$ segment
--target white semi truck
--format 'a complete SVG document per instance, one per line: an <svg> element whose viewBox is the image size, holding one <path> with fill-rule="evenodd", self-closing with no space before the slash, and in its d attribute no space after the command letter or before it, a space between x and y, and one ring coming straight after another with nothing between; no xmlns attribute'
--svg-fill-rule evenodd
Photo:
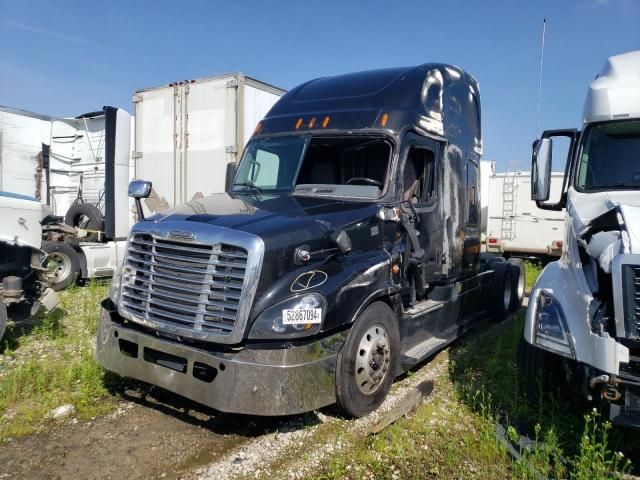
<svg viewBox="0 0 640 480"><path fill-rule="evenodd" d="M168 85L138 90L132 98L135 108L135 148L132 156L135 160L135 178L149 180L153 186L150 197L143 202L145 214L155 213L186 202L226 190L225 179L228 164L234 164L239 160L245 145L251 137L257 124L286 91L239 73L234 73L209 78L172 83Z"/></svg>
<svg viewBox="0 0 640 480"><path fill-rule="evenodd" d="M55 290L63 289L78 278L110 277L120 262L126 236L133 221L126 190L131 176L130 163L132 119L125 110L109 107L74 118L57 118L0 106L0 189L36 199L46 207L42 216L42 249L49 254L46 264L49 278Z"/></svg>
<svg viewBox="0 0 640 480"><path fill-rule="evenodd" d="M9 317L18 306L28 306L33 314L43 305L48 311L58 304L56 294L49 287L44 274L47 270L41 265L46 255L41 249L41 233L40 220L42 216L42 205L34 198L7 192L0 191L0 261L0 340L4 335Z"/></svg>
<svg viewBox="0 0 640 480"><path fill-rule="evenodd" d="M532 197L542 209L566 212L566 234L560 259L547 265L535 284L529 302L519 354L519 363L531 386L538 379L548 386L548 379L558 380L561 385L573 387L587 398L607 409L613 424L640 427L640 50L609 58L602 71L590 85L585 105L581 131L574 129L545 131L535 145L532 164ZM571 142L561 195L557 203L549 203L552 165L553 138L568 138Z"/></svg>

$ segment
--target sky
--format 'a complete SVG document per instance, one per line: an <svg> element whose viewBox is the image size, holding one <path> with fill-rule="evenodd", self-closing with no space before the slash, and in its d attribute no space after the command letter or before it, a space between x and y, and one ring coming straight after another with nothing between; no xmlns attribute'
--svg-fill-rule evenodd
<svg viewBox="0 0 640 480"><path fill-rule="evenodd" d="M0 104L55 116L74 116L110 105L132 111L131 96L138 89L237 71L286 89L313 78L370 69L435 62L455 63L480 81L485 159L496 159L498 171L529 168L531 145L536 136L539 68L543 17L547 19L540 126L545 129L578 127L588 85L609 56L640 48L640 0L442 1L276 1L146 1L0 0Z"/></svg>

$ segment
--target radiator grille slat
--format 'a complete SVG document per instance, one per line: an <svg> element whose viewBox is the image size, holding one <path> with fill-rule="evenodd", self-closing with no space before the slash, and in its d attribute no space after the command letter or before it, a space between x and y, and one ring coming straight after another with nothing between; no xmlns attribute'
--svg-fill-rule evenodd
<svg viewBox="0 0 640 480"><path fill-rule="evenodd" d="M626 334L627 338L636 339L640 339L640 265L630 264L624 264L622 267L624 310L624 317Z"/></svg>
<svg viewBox="0 0 640 480"><path fill-rule="evenodd" d="M157 238L147 233L134 233L130 239L129 246L125 259L121 296L121 309L133 316L157 324L160 329L164 323L195 331L221 335L232 333L237 318L247 266L248 252L241 247L222 243L206 245Z"/></svg>

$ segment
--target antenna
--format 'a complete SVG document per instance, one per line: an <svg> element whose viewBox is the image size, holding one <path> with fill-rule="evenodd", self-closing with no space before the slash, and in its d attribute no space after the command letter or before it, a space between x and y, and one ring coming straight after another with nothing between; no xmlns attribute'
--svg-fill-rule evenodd
<svg viewBox="0 0 640 480"><path fill-rule="evenodd" d="M541 48L540 61L539 74L538 97L537 111L536 130L536 138L538 138L539 134L541 111L542 82L543 74L543 70L544 50L545 44L546 22L546 18L544 18L543 21L542 35Z"/></svg>

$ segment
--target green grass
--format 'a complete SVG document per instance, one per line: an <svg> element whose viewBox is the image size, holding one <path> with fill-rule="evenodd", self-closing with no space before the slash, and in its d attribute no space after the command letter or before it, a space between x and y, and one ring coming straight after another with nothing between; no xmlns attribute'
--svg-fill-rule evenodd
<svg viewBox="0 0 640 480"><path fill-rule="evenodd" d="M551 477L584 479L605 478L607 471L627 472L631 466L627 460L618 453L640 447L640 436L635 432L619 429L612 429L610 424L602 419L599 413L570 395L565 398L549 395L540 395L538 400L532 401L527 397L516 363L516 349L521 335L524 316L522 312L515 320L507 324L496 326L480 338L462 342L451 349L450 377L461 399L478 414L483 414L488 409L496 419L501 417L509 425L518 425L519 431L536 440L535 448L525 456L526 461L516 462L513 467L517 478L534 478L540 474ZM509 435L519 439L519 432L512 427ZM564 465L561 459L569 460L569 465Z"/></svg>
<svg viewBox="0 0 640 480"><path fill-rule="evenodd" d="M488 418L476 414L470 407L460 400L445 372L436 382L434 393L410 417L401 419L378 434L370 436L358 436L348 433L339 441L349 446L344 450L326 459L318 470L310 473L308 479L357 479L364 478L387 479L434 478L506 478L510 476L510 460L504 448L494 439L492 422Z"/></svg>
<svg viewBox="0 0 640 480"><path fill-rule="evenodd" d="M97 326L100 301L107 296L108 286L91 283L84 287L73 287L59 294L61 303L56 310L28 321L11 325L0 344L0 444L10 437L15 437L33 432L46 421L47 413L52 409L65 404L74 404L79 418L89 418L109 412L116 406L117 400L108 390L104 372L94 359L95 337Z"/></svg>
<svg viewBox="0 0 640 480"><path fill-rule="evenodd" d="M525 394L516 361L516 350L522 331L524 311L511 321L492 326L482 333L472 333L448 349L449 368L437 381L433 394L408 418L403 418L377 435L363 438L348 434L342 441L348 448L328 458L309 478L335 479L348 478L516 478L520 479L569 478L580 480L611 478L610 472L627 473L632 466L622 452L640 448L640 435L635 431L614 429L595 411L571 397L563 399L543 395L534 403ZM495 435L495 425L500 421L507 426L507 437L516 444L524 433L535 441L532 449L525 451L522 460L513 461ZM527 261L527 282L530 289L543 267Z"/></svg>
<svg viewBox="0 0 640 480"><path fill-rule="evenodd" d="M525 261L526 288L526 292L530 292L537 278L541 272L543 268L541 262Z"/></svg>

